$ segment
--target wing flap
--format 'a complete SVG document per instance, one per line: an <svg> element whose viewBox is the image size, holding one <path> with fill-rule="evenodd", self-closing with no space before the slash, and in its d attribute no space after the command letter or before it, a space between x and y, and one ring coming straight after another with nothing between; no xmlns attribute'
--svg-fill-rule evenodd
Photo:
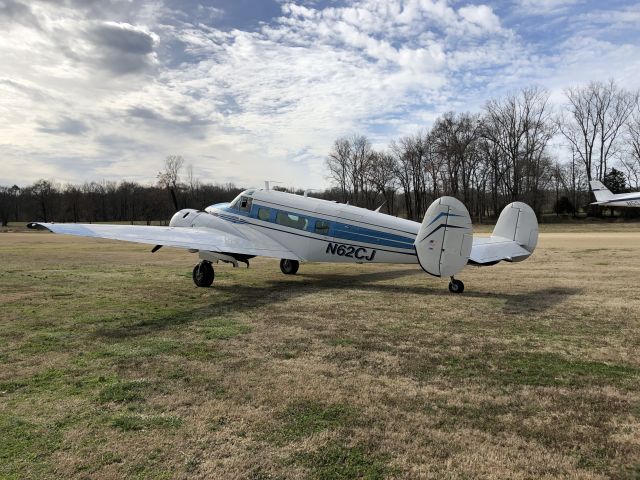
<svg viewBox="0 0 640 480"><path fill-rule="evenodd" d="M516 242L503 237L494 236L490 237L474 237L473 244L469 260L471 263L482 264L494 263L503 260L509 261L523 257L527 257L532 254Z"/></svg>
<svg viewBox="0 0 640 480"><path fill-rule="evenodd" d="M44 223L39 222L29 224L29 228L43 228L55 233L112 240L118 240L144 244L170 246L179 248L248 255L298 260L302 259L279 243L267 236L256 231L251 231L251 240L231 233L204 228L123 225Z"/></svg>

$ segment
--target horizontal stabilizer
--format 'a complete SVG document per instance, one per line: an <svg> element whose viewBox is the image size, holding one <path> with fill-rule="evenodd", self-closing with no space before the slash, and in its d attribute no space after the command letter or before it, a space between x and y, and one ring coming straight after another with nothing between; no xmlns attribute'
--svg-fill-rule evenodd
<svg viewBox="0 0 640 480"><path fill-rule="evenodd" d="M499 237L474 238L472 251L469 260L470 263L477 264L492 264L503 260L512 261L520 257L528 257L531 253L527 250L519 245L514 241L503 239Z"/></svg>
<svg viewBox="0 0 640 480"><path fill-rule="evenodd" d="M503 260L511 262L523 261L531 255L537 246L538 238L538 225L535 213L529 206L521 202L513 202L503 209L490 237L479 237L473 239L473 245L469 260L471 264L490 265Z"/></svg>

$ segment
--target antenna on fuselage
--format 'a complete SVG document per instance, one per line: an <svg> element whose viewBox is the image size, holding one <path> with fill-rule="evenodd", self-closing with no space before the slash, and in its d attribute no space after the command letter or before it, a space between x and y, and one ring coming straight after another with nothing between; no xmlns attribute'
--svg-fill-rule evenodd
<svg viewBox="0 0 640 480"><path fill-rule="evenodd" d="M380 212L381 208L385 205L386 201L384 201L381 205L374 210L376 212Z"/></svg>
<svg viewBox="0 0 640 480"><path fill-rule="evenodd" d="M270 184L273 183L282 183L284 182L273 180L267 180L264 182L265 188L265 190L270 190Z"/></svg>

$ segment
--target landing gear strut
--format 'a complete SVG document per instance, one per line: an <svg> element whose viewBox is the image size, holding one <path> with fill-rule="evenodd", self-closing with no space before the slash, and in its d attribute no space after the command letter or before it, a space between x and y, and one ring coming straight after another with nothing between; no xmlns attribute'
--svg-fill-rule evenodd
<svg viewBox="0 0 640 480"><path fill-rule="evenodd" d="M213 283L215 275L211 262L203 260L194 267L193 272L193 280L196 286L201 287L209 287Z"/></svg>
<svg viewBox="0 0 640 480"><path fill-rule="evenodd" d="M296 274L299 268L299 262L296 260L282 259L280 263L280 268L282 272L283 273L287 275L292 275Z"/></svg>
<svg viewBox="0 0 640 480"><path fill-rule="evenodd" d="M464 284L461 280L456 280L452 275L451 278L449 285L449 291L452 293L462 293L464 290Z"/></svg>

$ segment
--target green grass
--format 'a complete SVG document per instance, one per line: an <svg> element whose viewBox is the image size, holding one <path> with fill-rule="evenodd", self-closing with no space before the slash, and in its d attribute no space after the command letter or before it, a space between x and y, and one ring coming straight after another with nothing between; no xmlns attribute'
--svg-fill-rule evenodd
<svg viewBox="0 0 640 480"><path fill-rule="evenodd" d="M324 480L338 480L361 479L376 480L385 478L393 471L386 465L386 458L382 455L361 445L347 446L342 443L324 445L316 451L303 454L299 457L299 461L309 468L313 477Z"/></svg>
<svg viewBox="0 0 640 480"><path fill-rule="evenodd" d="M475 354L438 357L440 356L412 356L405 364L405 370L419 380L426 381L438 378L454 378L467 379L481 383L494 383L504 386L567 386L577 388L582 387L611 385L621 388L626 387L634 389L640 379L640 369L628 365L571 359L557 353L543 352L524 352L514 351L504 352L488 351Z"/></svg>
<svg viewBox="0 0 640 480"><path fill-rule="evenodd" d="M357 414L354 408L341 404L325 404L310 399L289 404L284 411L277 415L278 425L270 435L270 439L278 443L284 443L291 442L324 430L332 430L354 426Z"/></svg>
<svg viewBox="0 0 640 480"><path fill-rule="evenodd" d="M51 455L62 447L62 435L55 425L38 425L14 415L2 414L0 418L0 478L23 478L28 477L37 478L50 470Z"/></svg>
<svg viewBox="0 0 640 480"><path fill-rule="evenodd" d="M212 318L207 320L201 325L200 329L206 339L211 340L218 339L222 340L229 339L238 335L249 333L251 330L250 326L240 324L230 319L220 318Z"/></svg>
<svg viewBox="0 0 640 480"><path fill-rule="evenodd" d="M149 416L129 414L124 414L116 417L112 420L111 425L123 431L134 431L154 429L174 429L180 427L183 423L181 419L177 417L155 416Z"/></svg>
<svg viewBox="0 0 640 480"><path fill-rule="evenodd" d="M100 391L98 398L101 403L108 403L112 402L119 403L125 403L145 400L144 399L144 392L148 387L148 382L142 381L128 381L115 383L106 387Z"/></svg>

